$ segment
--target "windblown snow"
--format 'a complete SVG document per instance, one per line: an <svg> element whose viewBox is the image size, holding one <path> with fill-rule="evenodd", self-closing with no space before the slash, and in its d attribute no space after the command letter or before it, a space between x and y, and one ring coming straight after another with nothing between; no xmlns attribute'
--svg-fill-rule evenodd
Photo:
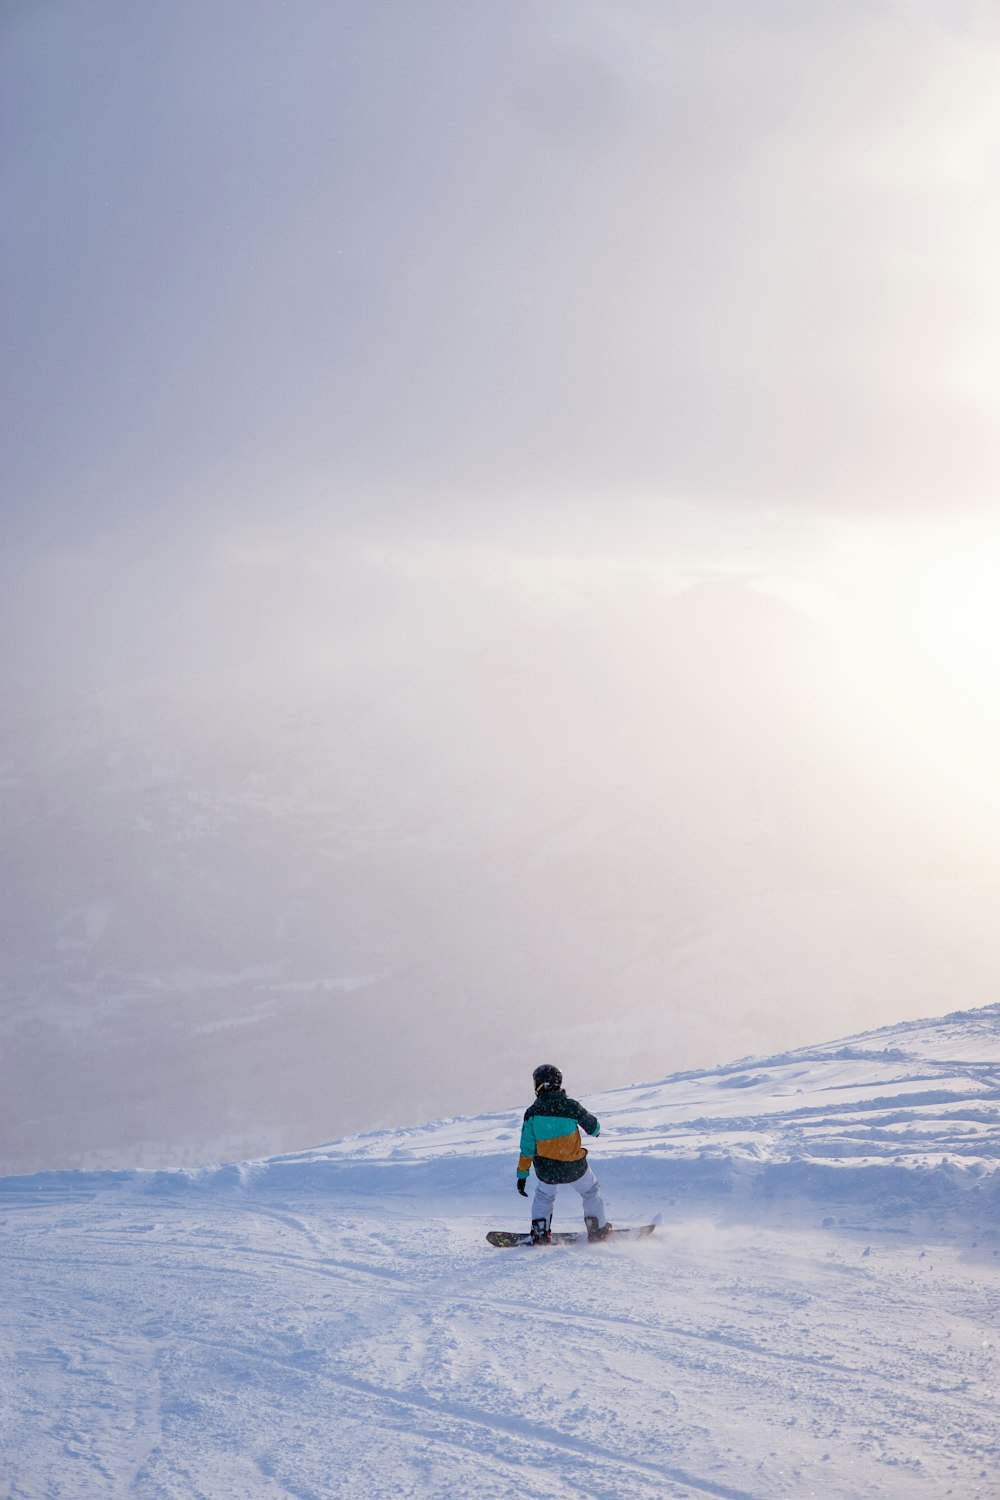
<svg viewBox="0 0 1000 1500"><path fill-rule="evenodd" d="M1000 1005L586 1098L603 1123L591 1155L614 1223L663 1218L650 1240L497 1252L484 1243L487 1228L524 1226L527 1209L513 1187L520 1110L362 1136L271 1160L177 1172L59 1173L0 1179L0 1495L9 1500L139 1496L142 1500L504 1497L771 1500L1000 1496ZM580 1201L565 1191L557 1202L557 1225L575 1226Z"/></svg>

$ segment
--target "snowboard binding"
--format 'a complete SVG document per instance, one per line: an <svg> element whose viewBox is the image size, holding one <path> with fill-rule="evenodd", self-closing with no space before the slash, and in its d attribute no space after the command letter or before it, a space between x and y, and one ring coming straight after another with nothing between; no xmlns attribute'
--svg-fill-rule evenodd
<svg viewBox="0 0 1000 1500"><path fill-rule="evenodd" d="M585 1219L588 1241L593 1242L602 1241L612 1234L612 1226L609 1222L604 1225L600 1226L596 1217L587 1215Z"/></svg>

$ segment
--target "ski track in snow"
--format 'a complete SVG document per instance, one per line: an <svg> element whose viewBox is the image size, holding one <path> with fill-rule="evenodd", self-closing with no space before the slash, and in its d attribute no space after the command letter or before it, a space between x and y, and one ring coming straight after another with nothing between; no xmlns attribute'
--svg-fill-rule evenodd
<svg viewBox="0 0 1000 1500"><path fill-rule="evenodd" d="M329 1497L646 1500L996 1500L1000 1493L1000 1230L990 1162L998 1155L993 1075L972 1067L976 1157L955 1168L955 1119L936 1104L906 1118L907 1141L921 1147L902 1199L897 1164L887 1205L850 1154L838 1161L833 1200L820 1201L832 1179L803 1176L777 1125L792 1078L798 1118L843 1087L860 1117L884 1110L887 1070L909 1096L930 1040L902 1027L888 1039L914 1042L909 1055L821 1050L608 1095L599 1169L613 1219L637 1221L662 1205L665 1221L650 1240L535 1250L491 1250L484 1231L525 1217L510 1183L517 1143L506 1116L387 1132L264 1163L190 1173L52 1174L0 1181L0 1500L325 1500ZM694 1161L731 1174L687 1181L673 1169L694 1138ZM789 1168L755 1196L745 1162ZM951 1017L938 1043L960 1058L963 1025ZM560 1196L556 1222L574 1224L580 1205ZM965 1038L983 1051L982 1024Z"/></svg>
<svg viewBox="0 0 1000 1500"><path fill-rule="evenodd" d="M7 1291L0 1378L4 1497L287 1497L314 1500L333 1495L599 1497L963 1497L998 1494L997 1361L1000 1269L971 1249L803 1229L678 1221L643 1243L535 1251L491 1251L481 1242L488 1211L418 1219L418 1206L347 1200L276 1206L234 1196L146 1203L125 1187L100 1199L4 1203L3 1276Z"/></svg>

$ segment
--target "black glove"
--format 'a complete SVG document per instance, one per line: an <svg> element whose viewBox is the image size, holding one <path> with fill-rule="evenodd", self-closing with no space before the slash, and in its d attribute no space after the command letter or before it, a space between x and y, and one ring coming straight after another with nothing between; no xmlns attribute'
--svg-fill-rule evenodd
<svg viewBox="0 0 1000 1500"><path fill-rule="evenodd" d="M517 1182L517 1189L520 1195L526 1197L528 1196L527 1192L526 1181L524 1178L518 1177Z"/></svg>

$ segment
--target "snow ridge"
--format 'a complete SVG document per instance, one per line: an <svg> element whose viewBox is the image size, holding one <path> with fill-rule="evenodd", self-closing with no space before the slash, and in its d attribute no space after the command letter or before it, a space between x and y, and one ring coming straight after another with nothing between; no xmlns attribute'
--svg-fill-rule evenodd
<svg viewBox="0 0 1000 1500"><path fill-rule="evenodd" d="M592 1158L608 1179L666 1200L702 1201L741 1215L772 1209L777 1201L801 1206L858 1202L879 1207L886 1222L920 1215L924 1234L956 1221L1000 1228L1000 1004L925 1021L908 1022L830 1043L678 1075L589 1097L588 1104L602 1119L602 1135ZM116 1189L125 1185L149 1193L246 1189L262 1192L353 1190L395 1194L506 1191L522 1113L519 1109L473 1118L457 1117L408 1128L374 1131L266 1160L172 1172L71 1172L0 1178L0 1194Z"/></svg>
<svg viewBox="0 0 1000 1500"><path fill-rule="evenodd" d="M614 1181L672 1200L701 1201L745 1215L772 1209L777 1201L801 1206L858 1202L879 1207L886 1223L917 1215L925 1234L961 1219L966 1225L1000 1225L1000 1004L929 1021L907 1023L819 1046L694 1072L589 1097L588 1104L602 1119L602 1135L593 1158ZM378 1182L379 1192L412 1191L418 1182L435 1191L470 1191L488 1183L503 1188L516 1144L520 1110L471 1119L455 1118L408 1129L373 1132L250 1165L245 1170L259 1188L325 1187L337 1181Z"/></svg>

